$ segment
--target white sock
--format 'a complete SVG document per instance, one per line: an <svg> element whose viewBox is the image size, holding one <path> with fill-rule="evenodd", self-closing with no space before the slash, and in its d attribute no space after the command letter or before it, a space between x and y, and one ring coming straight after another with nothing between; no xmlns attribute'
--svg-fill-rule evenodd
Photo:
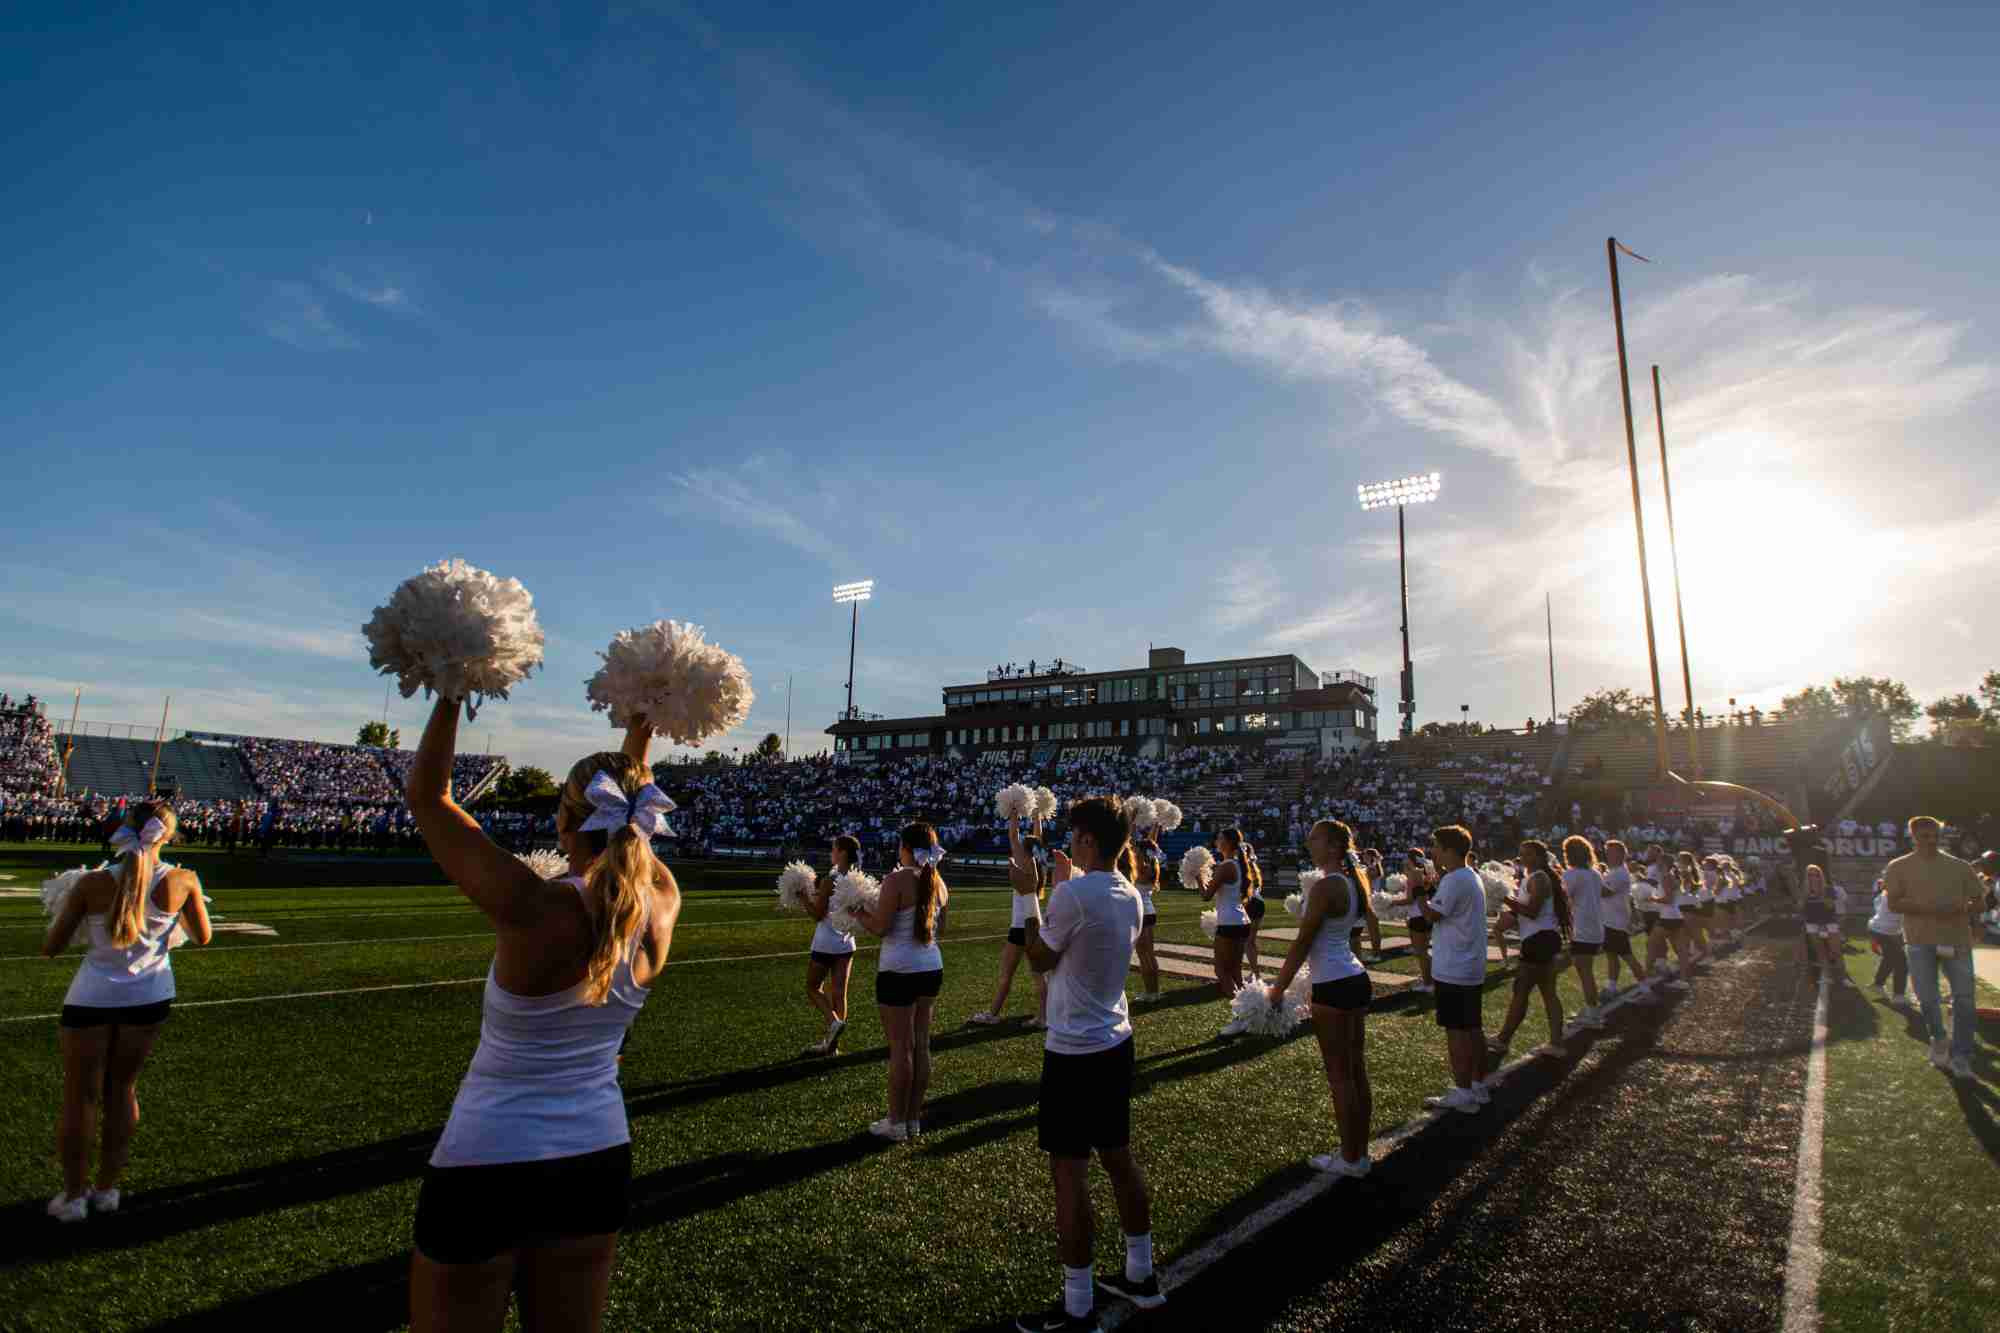
<svg viewBox="0 0 2000 1333"><path fill-rule="evenodd" d="M1154 1273L1152 1238L1149 1233L1137 1236L1127 1235L1125 1239L1126 1253L1125 1275L1130 1281L1143 1282Z"/></svg>
<svg viewBox="0 0 2000 1333"><path fill-rule="evenodd" d="M1094 1307L1093 1284L1093 1269L1087 1265L1076 1269L1064 1264L1063 1269L1064 1276L1063 1289L1065 1310L1071 1316L1081 1318L1088 1317Z"/></svg>

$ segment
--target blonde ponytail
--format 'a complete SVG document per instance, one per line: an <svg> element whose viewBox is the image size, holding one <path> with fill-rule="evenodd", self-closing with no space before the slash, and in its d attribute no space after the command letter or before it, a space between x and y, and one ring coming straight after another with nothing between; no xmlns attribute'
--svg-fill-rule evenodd
<svg viewBox="0 0 2000 1333"><path fill-rule="evenodd" d="M916 943L927 945L934 941L938 903L944 884L935 864L915 865L916 900L913 905L912 934ZM935 849L939 845L935 829L925 821L914 821L900 830L899 839L902 846L913 852Z"/></svg>
<svg viewBox="0 0 2000 1333"><path fill-rule="evenodd" d="M611 834L607 849L595 860L586 878L586 891L598 904L596 936L587 966L583 996L585 1003L596 1007L605 1004L617 969L632 942L647 925L647 898L654 884L653 861L649 839L629 823Z"/></svg>
<svg viewBox="0 0 2000 1333"><path fill-rule="evenodd" d="M143 937L147 899L158 872L160 847L174 836L178 822L171 807L160 801L145 801L129 806L122 825L137 837L150 821L159 820L165 829L161 842L152 844L141 843L121 855L113 898L106 915L108 931L112 945L123 949L136 943Z"/></svg>

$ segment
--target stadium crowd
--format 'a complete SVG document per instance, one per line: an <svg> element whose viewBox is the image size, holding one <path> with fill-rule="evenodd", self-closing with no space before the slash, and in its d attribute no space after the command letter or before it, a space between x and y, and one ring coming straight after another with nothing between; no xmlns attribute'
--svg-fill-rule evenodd
<svg viewBox="0 0 2000 1333"><path fill-rule="evenodd" d="M31 702L18 704L0 696L0 753L0 791L44 793L54 790L60 771L51 724Z"/></svg>

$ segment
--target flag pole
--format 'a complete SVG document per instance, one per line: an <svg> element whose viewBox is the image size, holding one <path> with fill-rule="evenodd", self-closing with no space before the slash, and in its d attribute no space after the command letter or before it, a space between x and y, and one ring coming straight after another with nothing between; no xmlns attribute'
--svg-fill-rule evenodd
<svg viewBox="0 0 2000 1333"><path fill-rule="evenodd" d="M1620 247L1615 237L1608 237L1606 243L1619 370L1621 396L1638 554L1645 628L1655 712L1656 781L1665 783L1669 770L1666 728L1653 617L1631 402L1617 252ZM1651 262L1628 250L1644 262Z"/></svg>
<svg viewBox="0 0 2000 1333"><path fill-rule="evenodd" d="M164 741L164 734L171 702L170 694L165 700L161 720L156 738L155 754L149 775L148 797L153 796L157 790L158 772Z"/></svg>
<svg viewBox="0 0 2000 1333"><path fill-rule="evenodd" d="M1551 706L1551 724L1553 725L1558 718L1556 699L1555 675L1553 651L1552 614L1552 596L1545 591L1545 613L1547 628L1548 658L1548 668Z"/></svg>
<svg viewBox="0 0 2000 1333"><path fill-rule="evenodd" d="M67 789L67 770L73 754L75 733L80 707L81 685L75 687L71 725L66 740L60 775L57 796L65 796Z"/></svg>
<svg viewBox="0 0 2000 1333"><path fill-rule="evenodd" d="M1690 738L1692 771L1698 781L1704 777L1699 730L1696 723L1679 575L1674 513L1664 427L1659 366L1654 364L1651 371L1662 472L1664 496L1674 583L1674 598L1686 704L1686 722Z"/></svg>

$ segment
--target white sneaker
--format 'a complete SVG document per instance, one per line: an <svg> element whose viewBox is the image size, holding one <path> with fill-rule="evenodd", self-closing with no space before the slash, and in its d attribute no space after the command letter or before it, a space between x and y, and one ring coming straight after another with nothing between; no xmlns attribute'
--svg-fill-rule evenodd
<svg viewBox="0 0 2000 1333"><path fill-rule="evenodd" d="M1881 996L1885 994L1885 989L1883 984L1879 982L1872 982L1869 987L1877 996Z"/></svg>
<svg viewBox="0 0 2000 1333"><path fill-rule="evenodd" d="M60 1192L48 1202L46 1209L47 1215L61 1223L80 1223L88 1218L88 1193L71 1198Z"/></svg>
<svg viewBox="0 0 2000 1333"><path fill-rule="evenodd" d="M907 1140L907 1130L903 1122L896 1122L886 1117L868 1125L868 1132L874 1136L894 1142L903 1142Z"/></svg>
<svg viewBox="0 0 2000 1333"><path fill-rule="evenodd" d="M834 1019L830 1021L826 1036L827 1046L831 1049L847 1025L847 1020Z"/></svg>
<svg viewBox="0 0 2000 1333"><path fill-rule="evenodd" d="M1220 1031L1219 1035L1223 1037L1234 1037L1240 1035L1248 1029L1248 1020L1243 1018L1235 1018L1226 1024Z"/></svg>
<svg viewBox="0 0 2000 1333"><path fill-rule="evenodd" d="M923 1132L921 1122L917 1120L911 1120L902 1123L907 1139L913 1140L919 1138Z"/></svg>
<svg viewBox="0 0 2000 1333"><path fill-rule="evenodd" d="M1423 1103L1428 1110L1450 1110L1465 1114L1476 1114L1484 1104L1472 1090L1454 1087L1444 1094L1425 1098Z"/></svg>
<svg viewBox="0 0 2000 1333"><path fill-rule="evenodd" d="M119 1209L121 1201L121 1191L116 1188L105 1190L90 1189L88 1197L91 1213L115 1213Z"/></svg>
<svg viewBox="0 0 2000 1333"><path fill-rule="evenodd" d="M1587 1007L1580 1011L1576 1018L1577 1024L1584 1028L1595 1030L1603 1030L1608 1026L1600 1007Z"/></svg>
<svg viewBox="0 0 2000 1333"><path fill-rule="evenodd" d="M1411 988L1415 993L1428 994L1434 993L1434 983L1426 982L1420 980Z"/></svg>
<svg viewBox="0 0 2000 1333"><path fill-rule="evenodd" d="M1157 1002L1160 997L1160 993L1142 991L1132 994L1130 1003L1137 1005L1145 1005Z"/></svg>
<svg viewBox="0 0 2000 1333"><path fill-rule="evenodd" d="M1470 1090L1482 1106L1490 1104L1492 1097L1491 1084L1484 1078L1474 1081Z"/></svg>
<svg viewBox="0 0 2000 1333"><path fill-rule="evenodd" d="M1954 1057L1949 1063L1949 1072L1955 1079L1971 1079L1973 1075L1969 1059L1962 1057Z"/></svg>
<svg viewBox="0 0 2000 1333"><path fill-rule="evenodd" d="M1679 977L1674 977L1665 983L1667 989L1679 992L1687 992L1691 990L1691 983Z"/></svg>
<svg viewBox="0 0 2000 1333"><path fill-rule="evenodd" d="M1929 1057L1933 1066L1941 1070L1948 1070L1950 1062L1949 1042L1944 1039L1937 1039L1930 1043Z"/></svg>
<svg viewBox="0 0 2000 1333"><path fill-rule="evenodd" d="M1569 1052L1558 1042L1550 1041L1536 1047L1530 1054L1535 1057L1564 1058Z"/></svg>
<svg viewBox="0 0 2000 1333"><path fill-rule="evenodd" d="M986 1026L995 1025L1001 1021L1000 1017L990 1011L980 1011L971 1015L966 1022L970 1024Z"/></svg>
<svg viewBox="0 0 2000 1333"><path fill-rule="evenodd" d="M1614 984L1607 983L1600 991L1600 1002L1608 1002L1616 998L1621 992L1620 988Z"/></svg>
<svg viewBox="0 0 2000 1333"><path fill-rule="evenodd" d="M1313 1169L1339 1177L1359 1179L1368 1175L1372 1165L1371 1159L1366 1155L1353 1162L1349 1162L1337 1153L1310 1157L1308 1163Z"/></svg>

